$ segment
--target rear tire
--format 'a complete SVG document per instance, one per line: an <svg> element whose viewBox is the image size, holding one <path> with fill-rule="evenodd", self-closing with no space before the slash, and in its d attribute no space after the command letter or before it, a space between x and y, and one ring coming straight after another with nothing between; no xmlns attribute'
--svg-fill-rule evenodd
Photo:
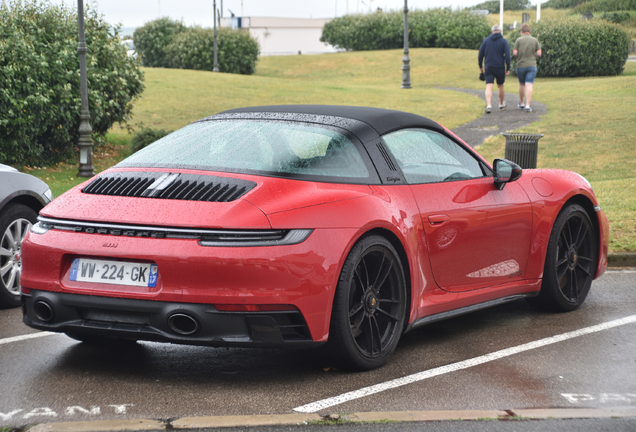
<svg viewBox="0 0 636 432"><path fill-rule="evenodd" d="M20 282L22 267L21 248L23 240L30 228L37 220L37 213L27 206L20 204L9 204L0 213L0 307L9 308L20 306L20 293L21 289Z"/></svg>
<svg viewBox="0 0 636 432"><path fill-rule="evenodd" d="M588 293L595 275L598 261L598 237L587 212L579 205L573 204L562 209L555 222L550 238L547 251L542 285L540 293L537 297L527 299L528 303L541 310L565 312L577 309L584 301Z"/></svg>
<svg viewBox="0 0 636 432"><path fill-rule="evenodd" d="M336 368L351 370L368 370L378 368L386 362L395 349L403 331L406 312L406 287L404 274L401 262L395 249L388 240L380 236L372 235L363 238L354 245L343 266L335 294L327 351Z"/></svg>

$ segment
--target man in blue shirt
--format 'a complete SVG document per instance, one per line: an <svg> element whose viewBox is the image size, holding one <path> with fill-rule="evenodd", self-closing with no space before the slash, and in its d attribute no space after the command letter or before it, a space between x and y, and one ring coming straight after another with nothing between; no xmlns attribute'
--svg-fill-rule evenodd
<svg viewBox="0 0 636 432"><path fill-rule="evenodd" d="M504 88L505 77L510 74L510 51L508 41L502 37L500 25L493 25L491 31L491 35L484 39L479 49L478 62L480 70L485 74L486 86L485 96L487 105L486 109L486 113L491 113L492 90L495 80L498 86L499 108L501 110L505 109L506 103L504 100L505 93Z"/></svg>

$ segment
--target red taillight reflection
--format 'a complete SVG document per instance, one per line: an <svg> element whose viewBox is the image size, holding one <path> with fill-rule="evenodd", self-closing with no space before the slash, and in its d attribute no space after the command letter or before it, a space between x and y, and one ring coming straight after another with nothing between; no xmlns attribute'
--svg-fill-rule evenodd
<svg viewBox="0 0 636 432"><path fill-rule="evenodd" d="M287 305L265 304L261 305L245 304L222 304L213 306L219 311L238 312L252 312L275 311L297 311L296 307L291 305Z"/></svg>

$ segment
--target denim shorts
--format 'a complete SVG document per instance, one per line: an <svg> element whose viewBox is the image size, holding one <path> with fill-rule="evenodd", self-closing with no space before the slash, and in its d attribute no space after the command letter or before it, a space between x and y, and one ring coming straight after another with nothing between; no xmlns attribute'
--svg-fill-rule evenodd
<svg viewBox="0 0 636 432"><path fill-rule="evenodd" d="M528 83L533 84L537 71L537 67L528 67L524 68L517 68L516 71L518 78L520 84L524 84Z"/></svg>

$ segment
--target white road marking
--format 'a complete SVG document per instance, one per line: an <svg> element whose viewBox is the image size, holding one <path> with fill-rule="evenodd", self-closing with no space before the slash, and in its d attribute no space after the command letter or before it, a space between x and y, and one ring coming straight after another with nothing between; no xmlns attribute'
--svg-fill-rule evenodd
<svg viewBox="0 0 636 432"><path fill-rule="evenodd" d="M470 359L431 369L389 381L356 390L294 408L296 412L313 413L340 404L367 396L413 383L433 377L468 368L503 358L516 354L564 341L574 338L629 324L636 322L636 314L627 317L565 333L542 339Z"/></svg>
<svg viewBox="0 0 636 432"><path fill-rule="evenodd" d="M0 340L0 345L31 339L58 334L59 333L49 332L37 332L39 333L35 333L18 336L1 339Z"/></svg>
<svg viewBox="0 0 636 432"><path fill-rule="evenodd" d="M93 416L102 414L103 410L100 406L90 406L90 408L86 408L82 406L67 406L65 412L59 413L48 407L40 407L32 409L30 412L26 413L24 409L17 409L6 413L0 412L0 420L7 421L15 417L16 419L21 416L16 416L19 413L25 413L21 418L28 419L38 416L53 417L57 417L61 414L72 417L91 415ZM115 414L125 415L128 413L127 408L136 406L133 404L112 404L107 406L113 409Z"/></svg>
<svg viewBox="0 0 636 432"><path fill-rule="evenodd" d="M588 394L566 393L560 394L571 403L576 404L574 403L589 401L597 401L601 403L624 402L636 402L636 393L624 393L620 394L612 393Z"/></svg>

